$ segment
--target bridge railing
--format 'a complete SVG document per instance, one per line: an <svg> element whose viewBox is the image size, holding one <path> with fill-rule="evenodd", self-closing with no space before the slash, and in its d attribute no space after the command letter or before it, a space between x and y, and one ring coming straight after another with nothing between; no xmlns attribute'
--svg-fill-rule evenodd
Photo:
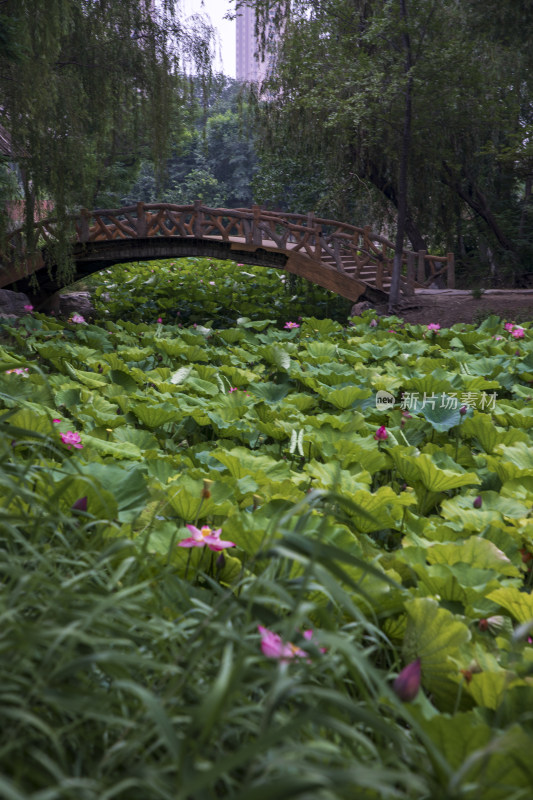
<svg viewBox="0 0 533 800"><path fill-rule="evenodd" d="M284 250L307 257L327 267L366 281L372 272L372 280L378 288L386 290L392 274L394 244L385 237L371 231L369 225L363 228L316 216L312 213L302 214L267 211L255 205L250 209L209 208L198 201L191 205L180 205L168 203L138 203L117 209L82 210L70 217L72 243L83 243L160 236L174 236L240 242L246 245ZM453 255L433 256L423 251L416 253L406 249L403 253L401 290L409 295L416 286L428 286L439 280L454 289L454 270ZM35 240L42 246L53 244L64 229L64 223L52 217L38 221L34 227ZM8 249L12 262L23 260L26 247L24 228L18 228L8 235Z"/></svg>

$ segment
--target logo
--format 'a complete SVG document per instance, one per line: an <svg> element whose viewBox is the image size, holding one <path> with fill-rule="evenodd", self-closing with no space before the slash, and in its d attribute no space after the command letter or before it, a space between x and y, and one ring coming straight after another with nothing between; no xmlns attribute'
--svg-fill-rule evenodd
<svg viewBox="0 0 533 800"><path fill-rule="evenodd" d="M396 401L394 395L389 392L385 390L379 390L376 394L376 408L379 410L386 410L391 409L394 405Z"/></svg>

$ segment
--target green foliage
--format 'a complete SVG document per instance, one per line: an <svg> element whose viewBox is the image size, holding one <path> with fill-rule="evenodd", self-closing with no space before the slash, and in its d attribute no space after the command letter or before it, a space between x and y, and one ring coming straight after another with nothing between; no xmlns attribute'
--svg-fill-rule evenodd
<svg viewBox="0 0 533 800"><path fill-rule="evenodd" d="M296 211L309 207L327 217L390 227L399 222L403 189L400 179L400 162L407 157L408 177L406 235L415 250L455 251L458 279L485 285L511 281L527 287L531 274L531 199L532 189L531 124L531 55L523 40L529 12L511 2L491 3L492 14L477 0L459 2L428 0L396 0L386 3L375 0L298 0L290 5L273 0L242 0L238 5L254 6L271 67L269 78L256 99L259 165L254 187L259 200ZM409 139L408 93L412 102L412 121L408 155L400 145ZM267 34L273 13L282 39Z"/></svg>
<svg viewBox="0 0 533 800"><path fill-rule="evenodd" d="M343 321L349 312L350 302L302 279L277 270L209 259L192 259L120 265L104 273L104 280L95 276L87 284L96 287L96 309L102 322L120 319L127 312L131 321L152 323L159 317L166 322L208 325L216 329L240 322L244 331L232 329L220 332L220 337L227 342L229 337L243 337L245 326L257 320L276 319L280 324L290 320L294 321L300 316L319 313ZM169 343L161 342L161 348L169 355L176 355ZM270 361L274 367L281 355L274 353ZM205 338L199 334L194 341L202 345ZM238 386L242 381L233 372L232 379Z"/></svg>
<svg viewBox="0 0 533 800"><path fill-rule="evenodd" d="M37 313L3 324L0 351L0 601L3 617L0 657L0 725L11 732L0 749L0 794L15 798L194 798L300 797L325 800L353 798L527 800L530 791L532 628L533 497L532 428L529 406L533 336L528 323L519 344L497 319L434 333L389 317L372 327L364 316L348 325L309 315L296 330L283 329L295 301L280 299L280 320L241 318L233 327L215 328L199 294L196 327L157 321L171 264L155 262L140 268L136 308L151 309L151 322L135 321L127 305L120 320L120 294L101 325L61 322ZM391 683L403 667L419 658L422 687L409 706L398 698ZM192 532L186 525L210 527L235 545L221 552L179 546ZM258 626L277 632L291 653L284 661L265 655ZM393 406L376 407L375 394L386 386L397 396ZM456 418L448 409L453 398L471 408ZM183 267L197 285L199 261ZM430 406L434 398L446 397L445 415ZM216 281L236 278L225 265ZM234 294L246 304L242 286Z"/></svg>
<svg viewBox="0 0 533 800"><path fill-rule="evenodd" d="M181 59L190 60L204 78L209 79L211 31L198 21L194 29L189 31L176 14L177 3L167 0L155 15L149 12L149 3L132 0L115 0L103 3L87 3L82 0L54 0L46 5L38 0L5 0L0 25L0 86L2 97L2 124L9 140L12 157L18 164L25 205L25 221L30 245L36 246L31 229L37 207L53 208L57 220L56 233L61 234L60 263L65 269L68 255L67 240L71 233L66 213L84 205L92 208L98 200L106 200L130 176L141 156L151 156L159 166L167 152L171 129L179 126L179 110L187 104L186 83L182 75Z"/></svg>

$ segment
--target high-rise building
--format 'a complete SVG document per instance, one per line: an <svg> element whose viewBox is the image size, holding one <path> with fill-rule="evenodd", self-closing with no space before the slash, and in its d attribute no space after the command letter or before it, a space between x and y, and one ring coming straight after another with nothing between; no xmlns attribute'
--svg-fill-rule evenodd
<svg viewBox="0 0 533 800"><path fill-rule="evenodd" d="M255 33L255 9L248 7L244 7L239 10L236 20L236 78L241 81L261 83L265 79L268 69L268 57L262 62L258 53L258 42Z"/></svg>

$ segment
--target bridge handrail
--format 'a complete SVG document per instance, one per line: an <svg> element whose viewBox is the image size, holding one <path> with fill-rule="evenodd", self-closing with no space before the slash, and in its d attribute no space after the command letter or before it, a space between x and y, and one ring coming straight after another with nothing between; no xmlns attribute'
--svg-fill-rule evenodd
<svg viewBox="0 0 533 800"><path fill-rule="evenodd" d="M383 235L371 231L370 226L363 227L315 216L312 211L307 214L287 213L262 209L256 205L249 209L212 208L197 201L193 204L151 203L140 202L114 209L81 209L68 215L64 220L54 216L37 221L32 228L48 242L55 237L54 226L64 221L74 223L76 242L86 242L104 238L140 238L145 236L170 235L167 223L171 225L171 232L180 226L180 235L204 236L219 235L225 240L236 235L228 233L235 221L241 220L252 224L240 229L239 235L249 243L286 249L289 241L294 252L301 252L313 259L341 272L346 272L342 256L351 259L354 277L360 277L362 270L372 265L377 269L376 282L381 289L384 272L391 274L394 244ZM416 252L403 248L404 274L403 279L408 287L428 285L439 276L446 275L448 287L454 288L453 254L434 256L422 251ZM25 253L26 226L21 226L6 234L10 250ZM205 227L214 229L219 233L205 234ZM226 228L221 220L225 218L231 222ZM182 218L190 214L192 219L186 221ZM104 222L103 217L112 220L111 224ZM166 213L170 214L166 220L162 216Z"/></svg>

